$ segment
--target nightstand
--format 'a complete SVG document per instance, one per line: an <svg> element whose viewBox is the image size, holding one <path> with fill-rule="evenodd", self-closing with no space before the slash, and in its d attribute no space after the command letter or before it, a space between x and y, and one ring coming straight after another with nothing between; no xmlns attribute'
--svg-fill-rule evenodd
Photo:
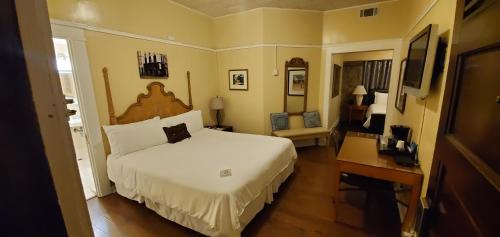
<svg viewBox="0 0 500 237"><path fill-rule="evenodd" d="M350 105L349 108L349 123L350 125L352 120L363 121L363 120L365 117L366 111L368 107L369 106L363 105L359 106L355 105Z"/></svg>
<svg viewBox="0 0 500 237"><path fill-rule="evenodd" d="M222 131L229 132L233 132L233 127L231 126L226 126L222 125L218 127L216 126L205 126L205 128L206 128Z"/></svg>

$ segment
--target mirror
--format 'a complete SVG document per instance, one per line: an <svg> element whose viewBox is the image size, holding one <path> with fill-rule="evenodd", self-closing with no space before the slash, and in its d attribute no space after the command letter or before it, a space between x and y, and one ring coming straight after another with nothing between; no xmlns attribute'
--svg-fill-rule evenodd
<svg viewBox="0 0 500 237"><path fill-rule="evenodd" d="M301 58L295 57L285 63L285 78L284 107L284 111L292 115L296 115L301 114L306 111L307 99L308 70L308 62L306 62Z"/></svg>

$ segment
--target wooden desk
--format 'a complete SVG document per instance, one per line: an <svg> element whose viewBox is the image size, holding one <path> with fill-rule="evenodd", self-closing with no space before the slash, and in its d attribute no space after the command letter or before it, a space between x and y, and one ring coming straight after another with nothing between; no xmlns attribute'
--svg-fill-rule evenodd
<svg viewBox="0 0 500 237"><path fill-rule="evenodd" d="M345 137L344 142L337 157L334 178L335 189L334 190L334 199L337 204L340 184L340 177L341 173L349 173L409 185L412 187L407 211L402 224L402 231L409 232L415 219L416 211L420 195L423 175L420 168L410 168L397 165L391 156L383 155L379 155L377 151L377 141L375 136L362 133L348 132ZM336 220L336 212L335 217Z"/></svg>

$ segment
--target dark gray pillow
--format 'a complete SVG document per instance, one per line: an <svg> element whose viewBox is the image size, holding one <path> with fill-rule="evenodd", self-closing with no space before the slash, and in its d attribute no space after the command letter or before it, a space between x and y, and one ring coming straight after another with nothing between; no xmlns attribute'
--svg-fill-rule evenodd
<svg viewBox="0 0 500 237"><path fill-rule="evenodd" d="M307 128L317 127L321 127L321 125L320 116L318 111L314 111L310 112L305 112L303 113L304 125Z"/></svg>
<svg viewBox="0 0 500 237"><path fill-rule="evenodd" d="M163 127L163 129L167 137L168 143L176 143L183 140L187 138L190 138L191 136L187 129L187 127L185 123L182 123L177 125L169 127Z"/></svg>
<svg viewBox="0 0 500 237"><path fill-rule="evenodd" d="M289 125L288 118L289 120L288 113L284 112L285 113L271 113L270 115L271 119L272 131L283 130L289 129Z"/></svg>

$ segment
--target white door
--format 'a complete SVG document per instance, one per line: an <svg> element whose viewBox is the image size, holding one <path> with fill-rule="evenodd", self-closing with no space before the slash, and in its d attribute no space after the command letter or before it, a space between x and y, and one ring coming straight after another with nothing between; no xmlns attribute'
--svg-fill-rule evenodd
<svg viewBox="0 0 500 237"><path fill-rule="evenodd" d="M94 95L92 78L87 54L85 34L83 29L70 26L60 25L54 22L51 26L54 39L54 45L61 82L63 92L68 99L72 99L74 103L68 105L68 110L76 110L75 115L70 116L69 122L71 127L75 150L78 160L83 187L87 198L93 193L98 196L104 196L112 192L111 184L107 176L106 163L103 140L101 132L101 125L98 117L96 100Z"/></svg>

